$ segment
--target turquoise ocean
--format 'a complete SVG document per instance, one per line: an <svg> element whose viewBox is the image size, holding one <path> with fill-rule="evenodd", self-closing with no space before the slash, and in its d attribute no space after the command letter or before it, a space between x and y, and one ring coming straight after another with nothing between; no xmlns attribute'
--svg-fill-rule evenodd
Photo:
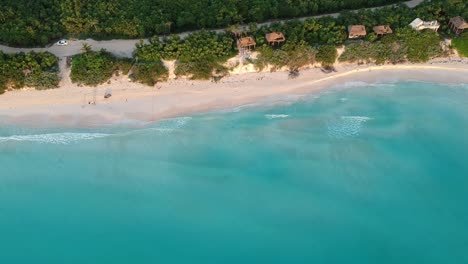
<svg viewBox="0 0 468 264"><path fill-rule="evenodd" d="M298 98L278 99L274 102L165 120L138 129L119 126L91 129L25 128L3 125L0 129L0 263L349 263L468 263L468 84L446 85L411 81L379 84L351 83Z"/></svg>

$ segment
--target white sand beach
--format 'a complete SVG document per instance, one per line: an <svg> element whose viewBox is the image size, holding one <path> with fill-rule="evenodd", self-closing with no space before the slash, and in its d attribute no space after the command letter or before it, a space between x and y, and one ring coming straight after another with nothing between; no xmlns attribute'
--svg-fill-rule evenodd
<svg viewBox="0 0 468 264"><path fill-rule="evenodd" d="M409 64L377 66L373 65L351 65L341 64L336 67L337 72L326 74L315 68L302 70L299 77L288 80L288 73L283 71L254 73L250 72L232 74L219 82L182 80L171 79L167 82L158 84L154 88L131 82L124 76L113 77L110 84L106 84L95 87L80 87L71 83L66 69L60 88L51 90L41 91L30 89L11 91L0 96L0 125L11 124L34 127L96 127L121 124L139 126L161 119L208 111L232 108L246 104L279 101L287 96L308 94L329 87L334 87L351 82L361 82L368 83L412 80L455 84L468 83L468 60L457 60L437 59L425 64ZM106 91L112 91L112 97L105 100L104 95Z"/></svg>

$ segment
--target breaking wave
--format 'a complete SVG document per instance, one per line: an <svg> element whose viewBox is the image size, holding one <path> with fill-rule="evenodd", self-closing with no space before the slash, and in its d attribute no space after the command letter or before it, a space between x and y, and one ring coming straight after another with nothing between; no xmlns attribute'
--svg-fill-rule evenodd
<svg viewBox="0 0 468 264"><path fill-rule="evenodd" d="M44 134L22 135L15 135L4 137L0 137L0 143L3 142L13 141L24 142L49 143L47 144L68 144L83 140L90 140L110 136L110 134L98 133L77 133L68 132L64 133L50 133Z"/></svg>
<svg viewBox="0 0 468 264"><path fill-rule="evenodd" d="M63 145L70 144L85 140L90 140L102 138L112 136L127 135L137 133L144 133L150 131L155 131L162 134L167 134L172 132L175 130L180 129L187 124L191 117L179 117L181 118L176 118L164 120L158 122L152 127L144 129L134 130L118 134L98 133L73 132L53 133L36 134L22 135L15 135L0 137L0 143L7 142L31 142L49 144L61 144Z"/></svg>
<svg viewBox="0 0 468 264"><path fill-rule="evenodd" d="M156 130L160 129L161 130L170 130L179 129L185 126L192 118L193 117L181 117L177 118L174 118L170 119L162 120L156 123L151 129Z"/></svg>
<svg viewBox="0 0 468 264"><path fill-rule="evenodd" d="M155 123L150 127L136 130L128 131L130 132L123 133L123 135L137 134L142 133L155 132L161 134L169 134L184 127L192 118L193 117L181 117L177 118L174 118L162 120Z"/></svg>
<svg viewBox="0 0 468 264"><path fill-rule="evenodd" d="M266 114L265 116L266 118L271 120L272 119L286 118L290 116L286 114Z"/></svg>

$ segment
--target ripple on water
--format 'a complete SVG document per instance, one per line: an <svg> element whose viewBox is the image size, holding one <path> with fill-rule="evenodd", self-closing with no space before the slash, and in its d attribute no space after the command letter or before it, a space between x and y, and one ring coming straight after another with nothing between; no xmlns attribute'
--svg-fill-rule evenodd
<svg viewBox="0 0 468 264"><path fill-rule="evenodd" d="M328 122L328 133L329 137L336 138L342 138L359 136L360 133L365 123L372 119L372 118L365 116L341 116L339 119Z"/></svg>

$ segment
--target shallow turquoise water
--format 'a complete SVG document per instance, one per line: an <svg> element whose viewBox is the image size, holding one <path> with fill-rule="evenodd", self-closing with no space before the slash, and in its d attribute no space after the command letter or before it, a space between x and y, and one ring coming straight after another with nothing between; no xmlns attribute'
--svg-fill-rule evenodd
<svg viewBox="0 0 468 264"><path fill-rule="evenodd" d="M4 127L0 129L0 263L468 263L468 89L467 85L447 86L427 83L407 82L350 87L325 91L294 103L236 109L162 121L143 129L116 128L95 130L27 129Z"/></svg>

